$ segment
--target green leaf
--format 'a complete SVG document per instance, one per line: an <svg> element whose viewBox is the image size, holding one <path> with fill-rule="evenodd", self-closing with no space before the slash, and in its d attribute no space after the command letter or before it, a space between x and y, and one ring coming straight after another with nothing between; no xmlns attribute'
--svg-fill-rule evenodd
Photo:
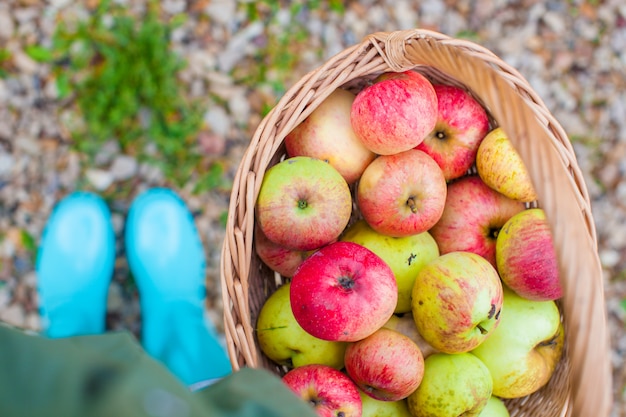
<svg viewBox="0 0 626 417"><path fill-rule="evenodd" d="M222 212L219 219L220 221L220 225L224 228L226 228L228 217L228 211L223 211L225 212Z"/></svg>
<svg viewBox="0 0 626 417"><path fill-rule="evenodd" d="M71 87L69 78L66 72L61 72L56 78L56 85L59 97L61 98L65 98L70 95L71 91Z"/></svg>
<svg viewBox="0 0 626 417"><path fill-rule="evenodd" d="M38 62L43 63L52 61L53 57L53 52L49 49L45 47L38 45L30 45L25 48L25 53L34 60Z"/></svg>
<svg viewBox="0 0 626 417"><path fill-rule="evenodd" d="M9 50L2 48L0 48L0 63L7 61L11 58L11 53Z"/></svg>
<svg viewBox="0 0 626 417"><path fill-rule="evenodd" d="M36 245L35 240L32 235L27 232L26 230L22 229L20 232L21 242L24 247L27 251L32 252L36 250Z"/></svg>

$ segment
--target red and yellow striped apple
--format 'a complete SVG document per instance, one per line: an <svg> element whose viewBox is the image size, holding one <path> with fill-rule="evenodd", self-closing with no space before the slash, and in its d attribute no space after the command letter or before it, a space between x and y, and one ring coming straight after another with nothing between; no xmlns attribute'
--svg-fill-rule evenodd
<svg viewBox="0 0 626 417"><path fill-rule="evenodd" d="M551 229L544 212L541 208L530 208L514 215L505 223L497 237L496 246L496 262L498 271L503 282L519 295L525 298L537 301L557 300L562 297L563 291L560 280L557 257L553 242Z"/></svg>
<svg viewBox="0 0 626 417"><path fill-rule="evenodd" d="M360 176L368 164L375 158L376 154L369 150L356 135L350 121L350 114L355 94L340 88L335 90L303 121L292 130L285 138L284 143L289 156L309 156L326 161L336 169L344 178L348 184L354 183Z"/></svg>
<svg viewBox="0 0 626 417"><path fill-rule="evenodd" d="M288 248L271 241L265 235L257 224L255 227L254 244L255 251L264 264L274 271L285 277L292 277L294 272L303 260L310 255L311 251L301 251Z"/></svg>
<svg viewBox="0 0 626 417"><path fill-rule="evenodd" d="M482 105L465 90L456 86L436 84L434 88L438 99L438 115L435 127L417 148L425 152L433 158L441 168L447 181L463 176L474 164L479 145L489 130L489 120L486 112Z"/></svg>
<svg viewBox="0 0 626 417"><path fill-rule="evenodd" d="M396 401L406 398L419 386L424 374L424 358L418 346L408 337L399 332L383 327L364 339L349 344L345 353L345 370L350 377L364 393L375 399L385 401Z"/></svg>
<svg viewBox="0 0 626 417"><path fill-rule="evenodd" d="M476 174L462 177L448 184L445 208L440 219L429 231L438 244L441 254L457 251L466 251L475 253L485 258L495 267L496 265L495 250L497 235L504 224L515 214L525 209L524 204L503 195L490 188Z"/></svg>
<svg viewBox="0 0 626 417"><path fill-rule="evenodd" d="M396 154L379 156L365 170L358 184L357 193L357 203L362 216L372 228L379 233L395 237L409 236L427 231L439 220L444 210L447 189L445 179L441 170L434 160L423 151L412 149Z"/></svg>
<svg viewBox="0 0 626 417"><path fill-rule="evenodd" d="M346 374L332 367L316 364L312 364L292 369L282 377L283 383L304 401L310 404L315 410L319 417L362 417L362 404L358 388Z"/></svg>
<svg viewBox="0 0 626 417"><path fill-rule="evenodd" d="M381 155L387 155L399 153L416 147L434 127L437 117L437 97L432 84L422 75L414 71L396 72L385 73L375 79L373 84L366 87L358 93L352 105L351 114L351 124L356 134L365 146L375 153Z"/></svg>

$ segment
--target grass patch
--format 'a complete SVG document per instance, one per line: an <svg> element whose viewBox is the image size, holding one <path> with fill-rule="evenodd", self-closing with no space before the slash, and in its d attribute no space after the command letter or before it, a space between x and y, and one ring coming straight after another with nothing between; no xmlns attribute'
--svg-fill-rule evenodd
<svg viewBox="0 0 626 417"><path fill-rule="evenodd" d="M159 16L159 2L149 1L145 16L133 16L126 8L108 0L103 0L88 18L73 25L60 22L53 37L52 57L59 95L75 99L77 112L85 124L72 132L76 149L87 156L91 164L103 144L112 139L118 142L123 153L135 156L141 162L147 162L158 166L173 184L180 187L190 181L211 184L215 182L215 171L208 172L209 179L205 179L203 158L197 149L197 135L202 126L204 109L200 103L187 100L177 76L187 63L172 51L170 45L170 32L185 20L178 16L165 23ZM48 55L39 48L33 47L27 53L36 60L49 60Z"/></svg>

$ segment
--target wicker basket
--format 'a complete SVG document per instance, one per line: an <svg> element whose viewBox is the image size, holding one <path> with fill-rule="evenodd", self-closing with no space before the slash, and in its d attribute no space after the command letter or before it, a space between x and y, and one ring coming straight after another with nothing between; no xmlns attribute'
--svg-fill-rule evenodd
<svg viewBox="0 0 626 417"><path fill-rule="evenodd" d="M265 171L285 156L283 138L303 120L336 88L341 87L357 91L369 80L384 71L417 70L434 81L460 86L472 93L488 110L493 120L505 129L528 167L539 197L538 204L544 209L552 227L564 288L564 296L560 302L566 333L564 356L548 385L528 397L506 401L512 416L557 416L604 417L609 415L612 398L610 355L601 268L597 252L596 234L586 187L567 135L523 77L491 52L473 43L422 29L373 34L330 59L322 66L306 75L288 91L259 125L238 169L232 191L221 265L221 278L227 346L234 370L244 367L264 367L280 375L285 371L272 363L258 348L254 329L257 315L265 299L283 282L283 278L269 270L258 258L253 248L254 206Z"/></svg>

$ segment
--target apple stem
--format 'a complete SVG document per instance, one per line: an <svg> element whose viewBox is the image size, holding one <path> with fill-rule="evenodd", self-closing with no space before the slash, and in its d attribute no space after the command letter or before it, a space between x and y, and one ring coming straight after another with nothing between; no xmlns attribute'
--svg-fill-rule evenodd
<svg viewBox="0 0 626 417"><path fill-rule="evenodd" d="M306 200L298 200L298 207L299 209L303 209L307 208L308 204Z"/></svg>
<svg viewBox="0 0 626 417"><path fill-rule="evenodd" d="M489 332L479 324L478 323L477 327L480 331L482 335L486 334Z"/></svg>
<svg viewBox="0 0 626 417"><path fill-rule="evenodd" d="M446 137L445 133L441 131L437 131L435 135L437 139L442 140L444 140Z"/></svg>
<svg viewBox="0 0 626 417"><path fill-rule="evenodd" d="M408 198L407 203L412 213L417 213L418 211L418 209L415 198L412 196Z"/></svg>

